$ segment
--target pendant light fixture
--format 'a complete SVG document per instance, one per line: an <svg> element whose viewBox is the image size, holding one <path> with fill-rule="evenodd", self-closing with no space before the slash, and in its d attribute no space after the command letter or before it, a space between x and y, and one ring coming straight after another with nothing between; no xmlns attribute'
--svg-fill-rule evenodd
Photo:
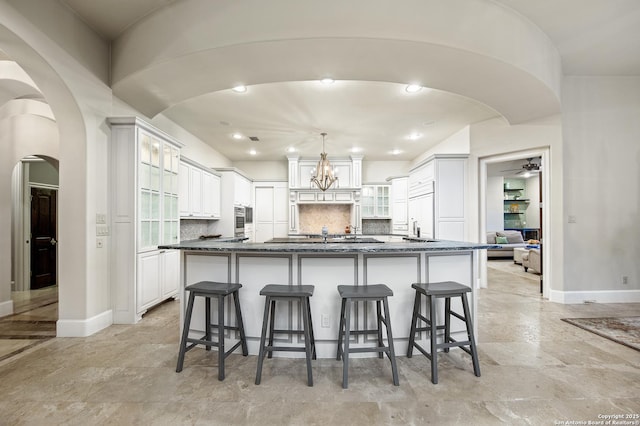
<svg viewBox="0 0 640 426"><path fill-rule="evenodd" d="M321 133L323 144L321 157L315 170L312 174L311 180L321 191L325 191L330 188L332 184L338 180L336 172L332 167L328 159L324 148L326 133Z"/></svg>

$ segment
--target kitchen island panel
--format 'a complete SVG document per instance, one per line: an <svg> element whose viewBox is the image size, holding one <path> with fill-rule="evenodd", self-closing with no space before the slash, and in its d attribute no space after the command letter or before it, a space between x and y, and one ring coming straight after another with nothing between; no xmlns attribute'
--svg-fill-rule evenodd
<svg viewBox="0 0 640 426"><path fill-rule="evenodd" d="M298 282L304 285L308 284L315 285L314 296L310 299L312 318L317 349L321 340L337 341L341 301L337 289L337 285L359 285L360 276L358 276L359 260L357 255L332 255L328 256L298 255L299 266L298 270L299 276ZM356 320L356 316L352 316L352 322ZM331 346L335 352L335 343ZM323 325L323 318L326 318Z"/></svg>
<svg viewBox="0 0 640 426"><path fill-rule="evenodd" d="M419 281L422 268L420 254L411 254L389 255L364 255L365 284L369 285L378 284L385 284L393 290L393 296L389 298L390 320L392 326L393 337L397 347L401 338L408 341L415 290L411 289L411 284ZM367 328L372 329L376 327L376 313L374 304L368 304L366 311ZM376 335L368 335L367 342L376 342ZM382 335L386 336L384 330Z"/></svg>
<svg viewBox="0 0 640 426"><path fill-rule="evenodd" d="M229 282L231 278L232 268L232 255L219 253L211 254L207 254L196 252L183 252L182 273L184 284L179 293L181 300L181 330L182 328L183 314L188 300L184 290L185 286L201 281L208 281ZM194 305L191 323L191 330L197 330L200 334L205 328L205 303L203 297L197 297L194 301ZM233 301L228 298L225 308L226 317L232 319L235 326L235 314ZM217 306L214 299L212 299L212 316L213 322L217 322ZM195 333L192 337L196 337Z"/></svg>
<svg viewBox="0 0 640 426"><path fill-rule="evenodd" d="M264 309L265 297L260 295L261 289L268 284L292 285L292 276L293 256L289 254L278 255L274 254L265 255L238 253L236 259L236 272L237 282L243 285L239 293L244 325L250 352L252 347L258 348L261 334ZM297 308L291 303L277 302L275 329L285 329L289 327L294 317L294 312ZM276 341L291 341L290 337L278 334Z"/></svg>

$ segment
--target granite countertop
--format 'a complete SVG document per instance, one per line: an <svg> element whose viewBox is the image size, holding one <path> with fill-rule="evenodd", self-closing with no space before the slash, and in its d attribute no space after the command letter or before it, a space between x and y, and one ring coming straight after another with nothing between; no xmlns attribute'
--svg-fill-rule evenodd
<svg viewBox="0 0 640 426"><path fill-rule="evenodd" d="M430 241L371 243L324 243L320 244L300 242L295 244L287 243L255 243L227 242L220 239L213 240L198 240L184 241L178 244L158 246L162 249L176 249L196 251L235 252L266 252L311 253L369 253L402 252L445 251L461 251L478 250L498 247L498 245L442 240Z"/></svg>

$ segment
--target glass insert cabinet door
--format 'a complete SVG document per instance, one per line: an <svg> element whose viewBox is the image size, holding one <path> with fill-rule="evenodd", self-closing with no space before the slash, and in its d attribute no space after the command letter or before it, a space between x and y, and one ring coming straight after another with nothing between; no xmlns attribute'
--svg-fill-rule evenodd
<svg viewBox="0 0 640 426"><path fill-rule="evenodd" d="M162 244L173 244L179 242L179 208L178 187L179 153L178 149L166 143L163 149L163 208L163 231Z"/></svg>
<svg viewBox="0 0 640 426"><path fill-rule="evenodd" d="M152 249L162 243L177 243L179 236L178 183L179 149L139 128L138 139L139 148L138 169L139 230L138 239L139 249Z"/></svg>
<svg viewBox="0 0 640 426"><path fill-rule="evenodd" d="M375 213L374 209L375 197L375 187L371 186L363 186L361 194L361 213L363 217L373 217Z"/></svg>
<svg viewBox="0 0 640 426"><path fill-rule="evenodd" d="M376 216L381 217L386 217L390 216L389 205L389 200L390 186L378 186L376 189Z"/></svg>

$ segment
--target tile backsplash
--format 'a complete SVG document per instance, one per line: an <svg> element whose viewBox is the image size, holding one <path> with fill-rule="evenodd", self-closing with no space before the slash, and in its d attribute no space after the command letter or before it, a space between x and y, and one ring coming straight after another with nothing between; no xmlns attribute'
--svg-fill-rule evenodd
<svg viewBox="0 0 640 426"><path fill-rule="evenodd" d="M392 230L391 221L390 219L362 219L362 234L381 235L390 234Z"/></svg>
<svg viewBox="0 0 640 426"><path fill-rule="evenodd" d="M180 225L180 241L192 240L197 239L202 235L206 235L215 234L215 222L210 220L203 220L190 219L186 220L181 220Z"/></svg>
<svg viewBox="0 0 640 426"><path fill-rule="evenodd" d="M307 233L320 234L323 226L327 225L330 234L344 233L346 225L351 225L351 205L347 204L299 204L299 232L305 234Z"/></svg>

